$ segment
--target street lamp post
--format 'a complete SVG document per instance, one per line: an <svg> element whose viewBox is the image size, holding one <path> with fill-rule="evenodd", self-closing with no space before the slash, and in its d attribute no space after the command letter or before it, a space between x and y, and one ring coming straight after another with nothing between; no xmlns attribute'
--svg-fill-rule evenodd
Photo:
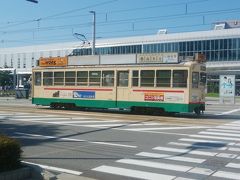
<svg viewBox="0 0 240 180"><path fill-rule="evenodd" d="M93 33L92 48L92 55L95 55L95 47L96 33L96 12L95 11L91 11L89 12L93 14Z"/></svg>

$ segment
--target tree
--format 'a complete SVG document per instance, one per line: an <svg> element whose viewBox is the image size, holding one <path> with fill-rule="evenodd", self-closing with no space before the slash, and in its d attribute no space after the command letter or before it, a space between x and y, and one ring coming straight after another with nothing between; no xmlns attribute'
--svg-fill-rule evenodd
<svg viewBox="0 0 240 180"><path fill-rule="evenodd" d="M12 86L13 84L13 74L12 76L11 71L0 71L0 86L4 87L5 86Z"/></svg>

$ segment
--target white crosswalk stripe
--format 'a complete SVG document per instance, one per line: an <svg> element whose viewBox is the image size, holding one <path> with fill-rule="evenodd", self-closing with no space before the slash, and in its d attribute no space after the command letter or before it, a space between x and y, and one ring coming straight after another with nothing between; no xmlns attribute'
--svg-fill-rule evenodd
<svg viewBox="0 0 240 180"><path fill-rule="evenodd" d="M190 148L191 149L181 149L177 148L163 147L159 146L152 149L162 151L173 152L185 154L192 154L196 155L209 156L214 156L218 154L214 152L201 151L195 150L194 150Z"/></svg>
<svg viewBox="0 0 240 180"><path fill-rule="evenodd" d="M229 179L240 180L240 173L229 172L225 171L218 171L216 172L211 176L216 177Z"/></svg>
<svg viewBox="0 0 240 180"><path fill-rule="evenodd" d="M116 167L103 165L104 166L101 166L93 169L91 169L95 171L108 173L118 175L130 177L142 179L154 180L158 180L162 179L167 180L171 180L175 178L176 176L167 175L154 173L143 171L129 169Z"/></svg>
<svg viewBox="0 0 240 180"><path fill-rule="evenodd" d="M142 152L135 155L140 156L154 158L172 160L185 162L198 163L204 163L202 162L206 161L206 159L194 158L189 157L175 156L167 154L152 153L146 152Z"/></svg>
<svg viewBox="0 0 240 180"><path fill-rule="evenodd" d="M199 132L199 134L215 135L225 136L234 137L240 137L240 134L226 133L213 132L205 131L201 131L203 132Z"/></svg>
<svg viewBox="0 0 240 180"><path fill-rule="evenodd" d="M178 140L181 141L190 142L199 143L197 142L204 143L209 143L218 144L229 145L233 145L236 143L232 142L218 141L209 140L208 138L208 140L204 139L200 139L186 138L182 138Z"/></svg>
<svg viewBox="0 0 240 180"><path fill-rule="evenodd" d="M170 170L176 171L185 172L193 168L189 166L179 165L177 165L164 163L154 162L142 160L126 159L122 159L115 162L129 164L140 166L143 166L155 168L159 169Z"/></svg>

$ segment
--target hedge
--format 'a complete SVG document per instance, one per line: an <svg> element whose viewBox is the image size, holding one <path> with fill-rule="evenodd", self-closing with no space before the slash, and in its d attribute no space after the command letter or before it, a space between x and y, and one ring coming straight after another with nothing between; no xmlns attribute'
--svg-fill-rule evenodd
<svg viewBox="0 0 240 180"><path fill-rule="evenodd" d="M0 172L11 170L21 167L20 166L21 160L20 162L22 152L20 143L16 140L8 137L4 135L0 135Z"/></svg>

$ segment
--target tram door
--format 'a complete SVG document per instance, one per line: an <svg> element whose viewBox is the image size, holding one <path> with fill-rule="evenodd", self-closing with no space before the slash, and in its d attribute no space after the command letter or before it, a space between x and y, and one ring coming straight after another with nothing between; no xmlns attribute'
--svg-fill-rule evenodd
<svg viewBox="0 0 240 180"><path fill-rule="evenodd" d="M129 71L117 71L117 78L116 95L116 106L120 108L122 108L126 107L126 101L129 101Z"/></svg>

